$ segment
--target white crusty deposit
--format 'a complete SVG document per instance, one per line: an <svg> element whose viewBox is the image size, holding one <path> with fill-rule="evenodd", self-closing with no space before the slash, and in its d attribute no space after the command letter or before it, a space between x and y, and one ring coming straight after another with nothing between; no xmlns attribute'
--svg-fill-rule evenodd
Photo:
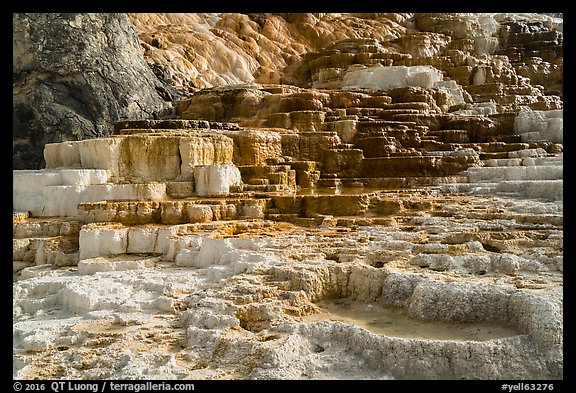
<svg viewBox="0 0 576 393"><path fill-rule="evenodd" d="M402 225L359 227L339 234L328 227L320 231L255 220L234 223L236 236L221 237L215 229L226 230L233 222L176 225L160 227L87 224L80 230L80 259L77 266L53 270L48 264L24 268L13 288L14 316L14 378L121 379L464 379L547 379L561 378L563 331L561 281L562 235L552 224L540 223L541 237L527 244L527 225L504 219L488 221L472 214L465 220L453 217L416 217ZM376 304L400 310L417 325L421 321L476 324L481 332L485 323L508 328L511 334L479 340L406 338L376 334L356 324L321 313L321 302L332 299ZM471 212L495 203L505 210L506 199L493 201L478 199ZM261 236L262 230L274 236Z"/></svg>
<svg viewBox="0 0 576 393"><path fill-rule="evenodd" d="M223 135L166 132L167 135L155 134L138 134L70 142L47 144L45 149L46 169L13 171L13 207L15 211L27 211L37 217L67 216L78 217L78 204L86 202L140 200L160 201L168 198L166 182L175 181L181 184L186 183L195 195L203 196L226 195L230 190L230 186L242 184L239 169L232 163L233 149L233 140Z"/></svg>
<svg viewBox="0 0 576 393"><path fill-rule="evenodd" d="M27 211L38 217L47 216L77 216L78 212L77 208L79 203L109 200L160 200L166 198L166 187L165 183L152 182L148 183L120 184L108 182L107 170L97 169L43 169L39 170L13 170L13 207L15 211Z"/></svg>
<svg viewBox="0 0 576 393"><path fill-rule="evenodd" d="M430 88L434 86L436 82L442 81L443 76L441 72L433 67L429 66L389 66L385 67L379 66L349 70L343 76L342 89L362 88L378 90L384 90L402 87L415 86L426 88Z"/></svg>
<svg viewBox="0 0 576 393"><path fill-rule="evenodd" d="M243 182L241 176L239 169L234 164L215 164L217 165L199 166L194 167L194 177L196 189L196 193L200 196L209 196L224 195L228 194L230 190L230 186L239 185Z"/></svg>
<svg viewBox="0 0 576 393"><path fill-rule="evenodd" d="M541 111L535 110L524 110L519 112L515 119L514 126L514 131L522 136L522 140L526 142L542 140L547 140L553 143L563 143L563 110L560 109L556 110Z"/></svg>
<svg viewBox="0 0 576 393"><path fill-rule="evenodd" d="M47 169L68 168L100 169L108 171L108 175L111 181L136 183L150 181L188 180L192 179L194 167L203 165L226 164L232 163L233 142L231 138L221 135L208 133L202 134L187 132L183 133L167 132L126 135L69 142L47 144L44 151Z"/></svg>

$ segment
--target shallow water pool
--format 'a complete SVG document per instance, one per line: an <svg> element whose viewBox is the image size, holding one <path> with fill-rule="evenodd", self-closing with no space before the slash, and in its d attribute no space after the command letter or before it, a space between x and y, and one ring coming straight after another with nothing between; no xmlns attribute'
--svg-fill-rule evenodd
<svg viewBox="0 0 576 393"><path fill-rule="evenodd" d="M373 333L393 337L422 339L473 341L482 341L515 336L521 333L507 326L494 322L465 322L421 320L410 316L402 309L387 307L377 303L364 303L352 301L345 299L331 299L316 303L322 312L307 317L307 322L314 322L323 320L334 321L357 325Z"/></svg>

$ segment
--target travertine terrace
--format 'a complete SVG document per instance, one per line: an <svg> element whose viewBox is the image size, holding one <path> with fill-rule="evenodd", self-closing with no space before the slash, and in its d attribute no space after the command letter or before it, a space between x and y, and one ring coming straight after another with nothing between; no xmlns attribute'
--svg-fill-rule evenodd
<svg viewBox="0 0 576 393"><path fill-rule="evenodd" d="M562 24L557 19L497 14L390 14L386 16L341 14L280 16L180 15L172 25L159 23L166 15L131 14L147 61L163 67L183 96L175 102L173 114L160 119L130 119L113 122L108 136L45 144L44 168L13 171L13 377L19 379L482 379L558 380L563 378L563 155ZM235 50L218 70L192 26L202 35L215 34L219 54ZM382 33L358 36L343 28L353 19ZM317 33L302 28L316 19ZM177 30L187 20L188 29Z"/></svg>

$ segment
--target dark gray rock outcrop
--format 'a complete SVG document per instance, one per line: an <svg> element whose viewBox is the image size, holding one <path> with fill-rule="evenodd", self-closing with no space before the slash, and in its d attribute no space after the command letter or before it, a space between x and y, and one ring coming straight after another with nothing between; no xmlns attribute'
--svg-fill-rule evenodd
<svg viewBox="0 0 576 393"><path fill-rule="evenodd" d="M170 111L172 106L166 87L159 81L143 58L138 38L127 15L111 13L102 14L90 13L36 13L32 14L13 14L13 169L38 169L44 166L43 149L46 143L102 137L111 134L113 122L123 120L157 118Z"/></svg>

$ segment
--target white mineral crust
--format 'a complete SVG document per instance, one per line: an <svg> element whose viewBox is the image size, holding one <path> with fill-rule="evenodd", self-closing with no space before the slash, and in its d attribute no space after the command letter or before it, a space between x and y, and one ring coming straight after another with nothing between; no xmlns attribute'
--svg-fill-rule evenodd
<svg viewBox="0 0 576 393"><path fill-rule="evenodd" d="M434 87L435 83L442 81L443 75L439 70L429 66L393 66L383 67L371 67L347 72L344 76L342 84L342 88L347 89L356 88L379 89L385 90L402 87L415 86L426 88Z"/></svg>
<svg viewBox="0 0 576 393"><path fill-rule="evenodd" d="M519 112L515 119L514 126L514 131L522 136L522 140L526 142L533 141L546 140L553 143L563 143L563 109L543 111L531 110L524 110Z"/></svg>
<svg viewBox="0 0 576 393"><path fill-rule="evenodd" d="M535 294L521 293L509 284L494 285L493 274L551 273L561 268L562 260L556 256L487 252L481 242L468 240L470 235L488 229L483 221L459 223L452 217L422 217L413 217L411 225L419 225L417 232L405 232L396 227L362 227L357 233L338 238L299 231L272 237L213 238L209 235L185 234L189 224L162 227L86 224L80 231L81 258L76 268L56 270L40 266L25 268L13 288L14 317L13 340L15 355L13 376L20 379L41 372L31 353L47 351L53 355L42 366L46 373L64 366L67 378L216 378L230 371L245 379L306 379L481 378L489 375L535 377L557 373L552 364L547 364L539 348L546 348L549 357L562 346L561 304L551 288ZM288 316L283 309L304 310L304 304L335 297L361 302L379 302L404 309L409 316L430 320L506 323L517 327L518 335L485 341L466 341L409 339L374 334L356 325L334 321L305 322ZM477 277L477 283L462 278L455 282L441 282L428 275L395 270L393 265L399 261L432 272ZM337 246L343 261L348 248L357 258L340 263L326 259L327 252ZM392 266L377 269L358 260L379 260L388 254ZM520 224L502 219L490 229L503 233ZM408 367L424 352L423 364L433 362L435 367ZM550 231L550 239L561 238L561 233ZM465 255L449 254L456 248ZM99 359L98 366L92 361L95 353Z"/></svg>
<svg viewBox="0 0 576 393"><path fill-rule="evenodd" d="M209 196L227 194L230 190L230 186L241 184L242 181L239 169L234 164L214 164L216 165L200 166L194 168L194 176L196 192L199 196Z"/></svg>
<svg viewBox="0 0 576 393"><path fill-rule="evenodd" d="M75 217L78 213L77 207L80 202L93 202L107 200L129 200L150 199L154 200L166 198L166 187L165 183L118 184L108 183L108 171L99 169L44 169L40 170L13 170L13 208L17 211L28 211L35 216L70 216Z"/></svg>

